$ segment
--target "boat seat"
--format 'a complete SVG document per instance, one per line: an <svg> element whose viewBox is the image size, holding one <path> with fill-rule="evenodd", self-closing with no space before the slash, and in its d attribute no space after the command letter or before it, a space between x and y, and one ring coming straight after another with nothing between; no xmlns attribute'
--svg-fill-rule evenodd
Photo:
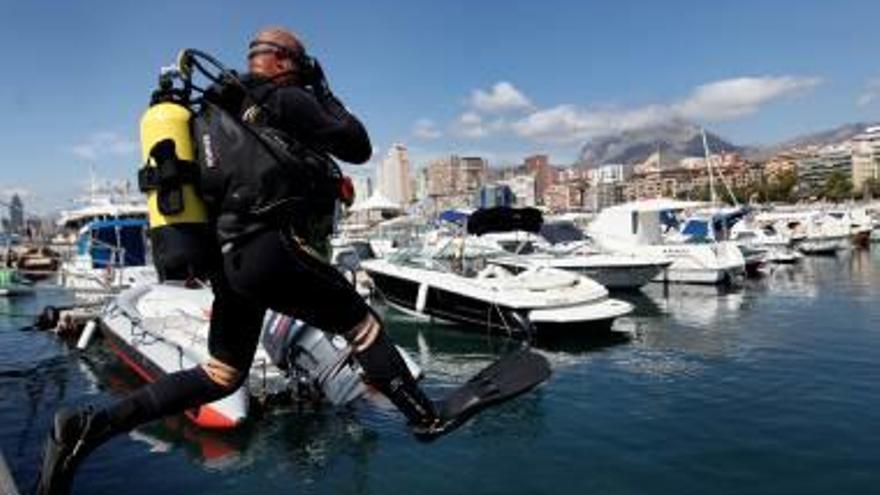
<svg viewBox="0 0 880 495"><path fill-rule="evenodd" d="M511 278L513 275L509 270L499 265L495 264L490 264L481 270L477 273L476 278L480 280L491 279Z"/></svg>

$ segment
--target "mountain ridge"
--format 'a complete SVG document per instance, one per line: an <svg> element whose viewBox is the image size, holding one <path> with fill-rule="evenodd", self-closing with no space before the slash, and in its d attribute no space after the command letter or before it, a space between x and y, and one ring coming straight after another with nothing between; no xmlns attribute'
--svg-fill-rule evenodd
<svg viewBox="0 0 880 495"><path fill-rule="evenodd" d="M659 150L664 164L675 163L682 158L696 156L703 156L703 145L699 126L683 120L676 120L642 128L594 137L582 145L575 165L587 168L595 168L604 164L622 164L628 169L644 161ZM760 146L738 145L707 129L706 136L710 152L737 152L743 154L746 158L761 161L783 150L813 145L822 146L843 142L862 132L868 127L880 124L868 122L850 122L827 129L799 135L774 144Z"/></svg>

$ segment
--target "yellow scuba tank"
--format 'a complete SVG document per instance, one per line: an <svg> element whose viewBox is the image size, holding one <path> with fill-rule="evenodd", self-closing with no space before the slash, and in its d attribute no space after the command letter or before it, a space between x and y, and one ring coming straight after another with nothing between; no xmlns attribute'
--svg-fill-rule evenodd
<svg viewBox="0 0 880 495"><path fill-rule="evenodd" d="M189 98L188 91L174 88L170 73L162 73L158 90L153 93L150 105L141 118L140 133L143 165L138 174L139 189L147 195L149 223L154 262L161 280L185 280L204 277L209 266L212 245L206 208L197 191L199 172L195 159L190 126L192 111L188 108Z"/></svg>
<svg viewBox="0 0 880 495"><path fill-rule="evenodd" d="M181 223L207 223L207 212L203 202L196 192L194 182L188 179L196 177L186 170L179 170L180 167L195 167L194 154L189 123L193 113L179 102L163 101L152 105L145 111L140 122L141 150L145 167L155 168L159 181L173 174L180 176L178 183L169 188L158 187L147 190L150 229L154 229ZM164 160L163 164L178 170L159 170L159 160Z"/></svg>

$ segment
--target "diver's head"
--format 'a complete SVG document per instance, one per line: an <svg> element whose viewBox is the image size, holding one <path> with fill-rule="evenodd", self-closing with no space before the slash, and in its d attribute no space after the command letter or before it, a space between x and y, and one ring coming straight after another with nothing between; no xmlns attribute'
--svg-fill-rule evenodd
<svg viewBox="0 0 880 495"><path fill-rule="evenodd" d="M250 73L270 79L281 84L300 83L301 62L304 58L305 50L302 43L294 33L283 28L271 27L260 30L254 37L249 46L248 59Z"/></svg>

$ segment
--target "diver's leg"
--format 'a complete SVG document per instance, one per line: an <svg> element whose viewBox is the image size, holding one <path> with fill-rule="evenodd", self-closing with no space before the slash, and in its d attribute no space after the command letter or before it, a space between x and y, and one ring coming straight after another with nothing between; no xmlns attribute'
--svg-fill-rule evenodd
<svg viewBox="0 0 880 495"><path fill-rule="evenodd" d="M203 365L162 376L154 382L142 387L123 399L102 408L90 406L75 410L62 410L56 414L47 444L36 493L42 495L68 493L77 466L90 452L115 435L168 415L185 411L220 399L237 390L247 375L258 339L265 310L255 306L230 291L223 280L214 280L215 296L212 310L209 348L213 357Z"/></svg>
<svg viewBox="0 0 880 495"><path fill-rule="evenodd" d="M267 305L273 310L296 317L320 329L342 335L353 345L355 358L361 365L369 382L390 399L416 429L428 427L436 422L435 405L420 389L399 352L385 332L379 318L339 271L309 253L294 241L285 238L277 232L269 232L254 238L245 245L226 254L224 264L230 283L235 290Z"/></svg>

